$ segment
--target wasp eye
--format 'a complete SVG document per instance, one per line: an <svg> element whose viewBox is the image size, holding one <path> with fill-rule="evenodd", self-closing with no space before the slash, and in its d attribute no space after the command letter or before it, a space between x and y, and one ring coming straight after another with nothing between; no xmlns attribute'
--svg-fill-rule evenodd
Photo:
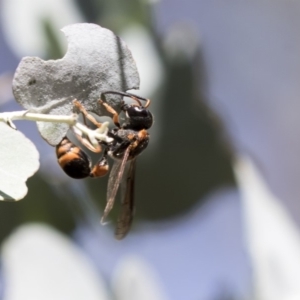
<svg viewBox="0 0 300 300"><path fill-rule="evenodd" d="M149 129L152 125L153 121L153 117L150 111L143 107L135 106L126 106L124 110L126 111L126 115L128 124L127 127L134 130Z"/></svg>

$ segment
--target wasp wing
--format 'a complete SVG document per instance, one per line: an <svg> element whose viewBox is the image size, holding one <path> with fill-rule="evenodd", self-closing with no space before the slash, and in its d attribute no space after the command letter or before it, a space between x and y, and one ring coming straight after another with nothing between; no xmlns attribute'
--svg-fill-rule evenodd
<svg viewBox="0 0 300 300"><path fill-rule="evenodd" d="M125 185L123 189L122 188L122 193L121 197L122 201L121 213L118 217L116 229L115 234L116 239L120 240L124 238L127 234L130 229L134 214L134 195L135 177L135 173L136 161L135 159L131 161L128 167L127 173L123 177L122 185Z"/></svg>
<svg viewBox="0 0 300 300"><path fill-rule="evenodd" d="M107 202L103 215L101 219L101 223L105 223L105 220L109 213L113 207L114 203L117 193L125 168L129 156L130 148L129 146L124 153L123 159L121 161L117 160L114 163L112 170L111 170L108 182L107 195Z"/></svg>

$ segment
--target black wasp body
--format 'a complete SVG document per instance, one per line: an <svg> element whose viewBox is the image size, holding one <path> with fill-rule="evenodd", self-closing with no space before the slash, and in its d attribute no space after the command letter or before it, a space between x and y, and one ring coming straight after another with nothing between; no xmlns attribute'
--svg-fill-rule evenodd
<svg viewBox="0 0 300 300"><path fill-rule="evenodd" d="M116 128L109 132L109 136L113 137L113 141L108 147L108 155L114 159L114 164L109 177L107 192L107 202L101 222L104 223L107 216L113 207L119 186L122 185L121 194L121 202L122 208L117 221L117 225L115 235L117 239L121 239L125 237L129 230L131 225L134 213L134 186L136 158L149 144L149 134L147 130L153 125L153 117L151 113L147 108L150 104L150 100L128 93L124 93L111 91L108 91L102 94L116 94L128 97L137 102L131 105L123 103L121 109L125 114L125 122L121 125L119 121L119 116L117 112L106 103L102 101L101 102L112 115ZM145 106L142 105L140 100L146 101Z"/></svg>
<svg viewBox="0 0 300 300"><path fill-rule="evenodd" d="M130 147L128 160L134 159L137 155L141 153L148 145L149 141L149 135L147 131L153 124L153 117L151 113L147 108L151 102L148 100L128 93L117 93L124 96L130 97L137 101L137 104L132 105L126 104L122 104L121 110L125 112L125 116L126 118L124 124L120 125L119 116L113 109L103 102L103 104L107 109L107 110L113 114L113 118L116 128L111 131L110 134L114 139L114 142L110 145L109 154L112 158L117 159L123 158L124 153L127 148ZM144 107L139 100L140 99L147 101ZM107 92L103 94L110 93L116 93L118 92Z"/></svg>
<svg viewBox="0 0 300 300"><path fill-rule="evenodd" d="M104 223L106 218L113 207L116 196L120 185L122 185L121 194L121 200L122 208L117 221L117 226L115 235L117 239L121 239L125 237L129 230L132 222L134 211L134 189L135 167L136 157L149 145L149 134L147 130L152 126L153 121L153 117L151 113L147 108L150 104L150 100L128 93L112 91L108 91L101 94L104 96L108 94L116 94L133 99L137 103L131 104L122 104L121 109L125 114L125 122L120 125L119 118L119 114L109 105L101 100L99 101L112 116L113 121L116 127L108 132L107 135L112 138L112 142L106 143L100 141L97 149L86 140L79 137L80 141L91 150L95 152L103 152L102 157L92 169L90 159L83 150L73 144L66 138L58 145L56 151L59 163L66 174L73 178L98 177L106 175L108 171L107 155L114 159L114 163L108 180L107 197L107 202L101 222ZM91 115L87 113L82 105L78 101L74 103L83 114L83 116L87 118L97 126L102 126ZM147 102L143 106L141 100Z"/></svg>

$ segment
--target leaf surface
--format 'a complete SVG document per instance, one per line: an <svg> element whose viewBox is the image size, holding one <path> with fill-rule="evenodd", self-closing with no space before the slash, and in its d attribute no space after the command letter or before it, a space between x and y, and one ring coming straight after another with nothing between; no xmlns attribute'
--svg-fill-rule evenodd
<svg viewBox="0 0 300 300"><path fill-rule="evenodd" d="M128 48L124 42L111 31L94 24L83 23L70 25L62 29L68 40L68 51L62 59L45 61L37 57L26 57L22 59L16 71L13 82L13 92L16 99L24 108L37 112L61 115L70 115L74 109L72 102L75 98L81 102L89 112L93 112L100 116L109 114L97 101L100 97L102 92L107 90L122 91L139 88L139 77L136 65ZM57 145L66 134L69 125L42 122L38 122L38 128L43 138L51 145ZM117 95L107 95L106 101L117 110L119 109L121 97Z"/></svg>
<svg viewBox="0 0 300 300"><path fill-rule="evenodd" d="M7 200L14 201L22 199L27 193L26 180L34 174L39 169L39 154L34 144L19 131L13 129L4 123L0 123L0 158L0 200Z"/></svg>

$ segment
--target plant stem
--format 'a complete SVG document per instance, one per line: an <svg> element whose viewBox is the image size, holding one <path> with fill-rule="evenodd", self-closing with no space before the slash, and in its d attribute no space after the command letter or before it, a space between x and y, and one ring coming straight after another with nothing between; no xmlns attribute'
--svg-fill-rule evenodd
<svg viewBox="0 0 300 300"><path fill-rule="evenodd" d="M82 124L77 121L79 115L75 114L69 116L63 115L52 115L48 114L34 113L27 111L17 111L13 112L8 112L0 113L0 121L4 122L16 130L16 126L13 124L12 120L24 120L35 121L64 123L68 124L75 129L76 128L80 132L88 136L89 140L94 142L95 145L99 141L112 142L113 139L107 136L108 128L108 122L104 122L100 127L93 130Z"/></svg>
<svg viewBox="0 0 300 300"><path fill-rule="evenodd" d="M36 121L51 122L66 123L70 125L75 125L77 121L77 115L75 114L69 116L61 115L53 115L47 114L33 113L26 111L16 111L14 112L8 112L0 113L0 121L8 123L13 120L25 120Z"/></svg>

